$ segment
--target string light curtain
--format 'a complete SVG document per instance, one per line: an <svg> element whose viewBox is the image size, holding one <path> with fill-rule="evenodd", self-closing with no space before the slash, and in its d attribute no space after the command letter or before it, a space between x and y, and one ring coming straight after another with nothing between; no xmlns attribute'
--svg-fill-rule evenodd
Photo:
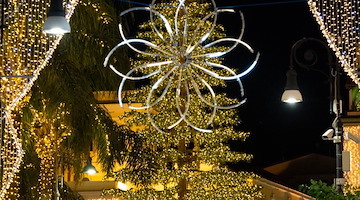
<svg viewBox="0 0 360 200"><path fill-rule="evenodd" d="M1 50L0 55L1 68L0 72L1 77L0 82L1 87L0 91L2 106L2 121L6 127L2 131L3 143L1 150L2 165L1 166L3 172L0 191L0 199L6 198L9 189L19 169L23 153L20 139L19 138L19 127L15 126L16 120L14 119L16 115L14 111L21 106L35 81L40 74L40 72L48 63L54 51L62 38L62 35L54 36L45 35L42 31L42 27L45 20L47 11L50 5L50 0L10 0L5 2L3 16L3 22L4 28L2 32ZM64 1L66 13L66 18L70 18L77 4L77 0Z"/></svg>
<svg viewBox="0 0 360 200"><path fill-rule="evenodd" d="M359 60L360 54L360 39L359 41L360 29L359 17L360 7L359 9L360 0L309 0L308 3L310 9L329 45L335 53L345 71L348 75L356 84L360 86L359 70L360 64Z"/></svg>

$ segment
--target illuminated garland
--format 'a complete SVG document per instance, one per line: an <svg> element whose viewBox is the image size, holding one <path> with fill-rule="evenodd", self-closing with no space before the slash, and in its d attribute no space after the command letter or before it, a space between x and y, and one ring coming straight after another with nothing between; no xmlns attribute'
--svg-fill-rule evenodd
<svg viewBox="0 0 360 200"><path fill-rule="evenodd" d="M355 83L360 86L359 68L360 66L360 6L360 0L309 0L308 4L313 15L319 25L322 32L327 41L328 44L335 53L340 62L340 63L344 70Z"/></svg>
<svg viewBox="0 0 360 200"><path fill-rule="evenodd" d="M3 168L2 185L0 191L0 199L4 198L19 169L23 153L20 140L18 135L19 131L15 128L13 112L20 104L28 93L39 75L41 70L47 65L62 36L47 36L42 31L42 25L46 17L46 13L49 6L49 0L19 1L9 1L6 6L4 16L6 20L4 32L0 58L1 66L1 99L4 105L3 111L6 127L4 133L4 144L1 152L4 164ZM67 18L69 19L73 12L78 0L71 0L66 3Z"/></svg>
<svg viewBox="0 0 360 200"><path fill-rule="evenodd" d="M35 150L40 160L39 186L38 189L40 199L53 199L53 192L55 177L55 171L60 166L55 166L55 159L58 159L59 155L59 151L60 145L64 138L71 135L71 131L67 127L62 121L65 115L70 113L64 111L64 104L59 105L55 114L46 114L47 111L45 101L43 101L43 107L41 111L38 111L33 108L31 110L33 116L33 120L31 126L31 134L34 139L35 143Z"/></svg>
<svg viewBox="0 0 360 200"><path fill-rule="evenodd" d="M243 88L240 78L248 74L256 65L260 54L256 55L252 64L246 68L243 72L238 74L232 69L220 62L221 57L229 53L234 49L240 45L253 54L254 51L246 42L242 41L245 26L243 17L241 13L242 29L238 38L213 38L212 35L217 26L217 21L219 13L234 13L235 11L231 9L218 9L214 0L211 0L213 11L204 14L195 19L197 23L197 27L191 27L190 23L195 23L190 20L189 3L184 0L178 0L168 9L169 5L163 4L156 4L156 0L153 0L149 7L140 7L132 8L124 11L119 15L122 16L133 11L145 11L149 12L150 22L153 32L157 37L150 41L143 39L130 39L126 38L121 24L119 26L121 37L123 41L113 48L106 57L104 62L104 66L108 66L118 75L122 77L122 80L118 90L119 105L123 106L122 100L123 96L122 92L124 85L127 80L141 80L151 78L155 78L146 100L141 107L129 106L132 109L146 109L148 114L148 118L153 126L160 132L171 129L181 123L185 123L198 131L207 132L212 132L207 126L211 125L218 109L231 109L240 106L244 101L226 105L222 105L217 102L215 89L209 84L208 77L225 81L234 80L238 83L240 97L244 96ZM115 68L109 61L117 49L125 45L139 54L153 58L152 62L136 64L130 71L124 74ZM153 115L154 107L161 102L168 93L172 94L176 103L177 120L170 124L164 129L159 127L158 123ZM203 103L209 106L213 116L206 120L206 125L201 127L193 123L189 120L193 112L189 102L197 98ZM146 46L148 49L144 51L133 45L140 44ZM171 12L175 14L170 18L166 12ZM220 47L231 42L231 47ZM205 97L204 93L210 94L211 98ZM136 72L140 72L144 75L137 76ZM195 93L197 97L190 97ZM158 89L164 85L163 89Z"/></svg>
<svg viewBox="0 0 360 200"><path fill-rule="evenodd" d="M19 170L21 164L23 152L22 150L21 141L18 134L18 127L14 124L16 123L13 119L13 114L6 116L5 121L5 125L3 137L3 145L1 148L2 168L3 172L3 176L2 181L4 181L1 188L0 199L4 199L10 196L14 196L13 192L17 189L13 189L7 193L7 189L8 190L12 184L17 185L19 184L13 183L17 180L16 174ZM11 132L13 134L7 134Z"/></svg>
<svg viewBox="0 0 360 200"><path fill-rule="evenodd" d="M352 169L348 172L345 172L345 177L347 181L347 183L355 188L360 188L360 144L358 144L351 140L347 140L349 141L344 141L344 151L349 151L351 156L350 161L350 169ZM356 137L360 138L360 126L344 126L344 131L348 132L356 136Z"/></svg>

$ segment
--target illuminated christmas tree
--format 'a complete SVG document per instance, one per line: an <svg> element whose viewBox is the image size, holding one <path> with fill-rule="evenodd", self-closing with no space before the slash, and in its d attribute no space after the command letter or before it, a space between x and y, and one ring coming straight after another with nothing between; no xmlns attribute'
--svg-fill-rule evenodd
<svg viewBox="0 0 360 200"><path fill-rule="evenodd" d="M244 141L250 134L235 130L240 120L235 109L220 109L225 107L230 108L234 105L240 105L242 100L229 98L223 91L226 84L222 77L233 76L232 71L221 65L222 60L218 55L231 50L238 45L248 47L241 42L241 37L234 39L236 45L228 47L224 45L211 45L211 41L218 41L225 36L223 27L214 23L218 13L227 11L211 11L212 4L200 4L195 1L174 1L170 4L161 3L154 6L150 12L151 20L142 24L137 37L139 42L149 47L144 52L132 46L138 53L132 61L133 70L137 77L147 76L150 83L136 90L126 93L124 98L131 107L135 103L143 102L145 112L132 111L122 116L126 121L129 127L139 127L136 133L142 141L142 151L133 148L136 153L141 155L143 162L139 163L137 167L127 167L111 174L119 183L119 189L105 191L103 195L111 195L115 197L122 197L129 200L179 200L251 199L257 199L261 197L260 188L251 181L257 176L248 172L234 172L228 169L226 163L243 161L248 162L253 157L249 154L231 151L227 141L234 140ZM111 55L107 57L105 65L109 64L113 71L116 66L112 65ZM130 80L131 70L122 81ZM113 152L117 145L112 144L109 149ZM241 82L237 79L242 94ZM152 44L147 43L142 41L148 41Z"/></svg>

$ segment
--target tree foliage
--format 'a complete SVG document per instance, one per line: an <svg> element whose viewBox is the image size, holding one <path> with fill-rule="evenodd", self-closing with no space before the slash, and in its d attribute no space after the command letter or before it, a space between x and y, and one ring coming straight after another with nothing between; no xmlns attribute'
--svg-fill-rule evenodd
<svg viewBox="0 0 360 200"><path fill-rule="evenodd" d="M63 105L61 112L67 113L59 119L71 134L64 138L61 144L60 165L66 168L74 168L77 180L83 165L89 156L90 145L95 145L104 167L111 168L115 159L107 154L107 133L121 135L123 130L119 129L117 124L113 122L111 118L102 108L98 107L92 92L102 90L115 90L120 79L108 69L103 67L103 61L107 53L118 41L118 26L119 20L117 8L129 5L116 3L110 0L82 0L78 4L70 22L72 29L71 33L65 35L54 54L48 67L43 70L32 89L29 104L24 108L22 119L23 126L22 139L25 152L23 165L20 172L21 177L20 196L24 199L33 199L37 194L40 161L34 139L29 131L32 127L33 118L29 111L30 107L50 118L54 117L60 104ZM129 64L125 49L117 59L117 63L121 63L123 70L129 69ZM70 197L69 188L62 191L62 196L66 194L70 199L77 199L77 196ZM126 146L118 146L119 149L125 150ZM122 140L131 139L130 135Z"/></svg>
<svg viewBox="0 0 360 200"><path fill-rule="evenodd" d="M300 191L305 193L311 196L316 198L318 200L360 200L360 190L354 190L354 188L350 188L350 186L345 187L345 194L342 194L336 191L334 185L330 186L325 183L321 181L311 180L309 185L301 185L299 188Z"/></svg>

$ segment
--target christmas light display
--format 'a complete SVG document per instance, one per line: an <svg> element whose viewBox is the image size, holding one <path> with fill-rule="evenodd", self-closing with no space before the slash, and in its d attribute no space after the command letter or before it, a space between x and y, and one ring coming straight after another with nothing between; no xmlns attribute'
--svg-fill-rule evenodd
<svg viewBox="0 0 360 200"><path fill-rule="evenodd" d="M218 109L230 109L241 105L244 101L229 105L222 105L217 102L215 89L209 83L206 77L223 80L234 80L238 82L241 98L244 94L243 88L240 78L249 73L255 66L259 58L259 54L255 55L252 64L241 73L236 74L234 70L225 65L220 62L220 57L229 53L240 45L252 53L255 51L245 42L242 39L245 25L243 17L241 14L242 27L241 32L238 38L223 38L224 35L215 39L211 37L217 26L217 20L219 13L234 12L232 9L218 9L214 1L212 0L213 12L200 13L195 25L188 7L186 0L179 0L174 4L171 5L173 11L169 11L174 15L168 15L168 10L164 4L158 4L153 0L149 7L138 7L129 9L121 13L121 16L133 11L148 11L150 14L150 26L153 30L154 37L148 38L149 35L140 36L141 39L129 39L125 37L121 23L119 26L120 33L123 41L111 50L105 59L104 66L108 66L117 74L123 78L118 90L119 104L123 107L122 98L122 92L124 85L127 80L141 80L151 78L157 81L154 81L145 101L143 106L139 107L129 106L133 109L147 109L149 119L154 127L160 132L165 130L163 129L159 127L151 111L160 101L164 101L164 96L171 92L176 102L176 109L178 113L176 120L169 124L165 129L166 130L170 129L184 122L196 130L204 132L212 132L207 127L212 123ZM123 46L127 46L134 51L145 56L151 57L153 61L145 63L134 63L135 67L125 74L121 73L109 60L116 50ZM200 99L204 104L209 106L212 111L212 116L206 120L206 125L201 127L190 120L192 111L190 105L192 98ZM144 51L134 45L137 44L144 45L150 49L149 51ZM212 98L205 98L203 89L210 93ZM221 46L229 43L233 44L229 47ZM159 89L162 85L167 85L160 91ZM137 77L136 72L141 72L142 74ZM154 93L162 93L158 96ZM190 95L195 93L197 97ZM150 40L142 39L147 38Z"/></svg>
<svg viewBox="0 0 360 200"><path fill-rule="evenodd" d="M1 87L2 115L2 120L4 120L5 128L3 134L3 146L1 147L2 167L3 172L0 191L0 199L4 199L7 195L7 192L15 177L20 165L23 153L19 136L19 129L15 124L14 118L15 116L14 111L25 101L24 98L28 93L41 71L48 63L62 36L47 36L42 31L42 25L46 17L46 13L49 6L49 0L20 1L17 0L13 1L6 1L3 16L5 20L3 26L6 27L3 31L3 38L0 58L1 66L1 78L0 83ZM77 0L71 0L64 3L67 13L66 17L69 19L76 5Z"/></svg>
<svg viewBox="0 0 360 200"><path fill-rule="evenodd" d="M59 105L56 112L50 114L46 109L46 104L44 99L43 101L41 110L39 111L33 108L30 108L32 114L33 120L31 126L31 135L34 139L35 143L35 149L38 156L40 160L40 170L38 182L39 182L38 193L39 191L39 198L44 199L53 199L54 197L53 188L58 187L55 183L55 174L59 167L55 165L55 159L59 159L60 144L67 136L71 135L71 130L63 123L64 116L69 114L69 112L64 111L64 104Z"/></svg>
<svg viewBox="0 0 360 200"><path fill-rule="evenodd" d="M345 177L347 181L347 184L355 188L360 188L360 164L359 166L360 160L360 144L357 143L351 140L346 140L348 141L344 141L344 151L349 151L350 153L350 171L346 172L345 173ZM359 126L353 125L355 126L346 126L344 127L344 131L348 132L360 138L360 126Z"/></svg>
<svg viewBox="0 0 360 200"><path fill-rule="evenodd" d="M257 175L246 172L235 172L228 169L225 163L232 162L250 161L253 156L245 152L233 152L227 141L232 140L244 141L250 134L235 129L240 121L235 109L217 109L229 105L240 105L242 100L230 98L223 92L226 87L225 76L237 79L243 74L237 74L222 65L222 61L217 55L225 54L238 44L248 46L241 41L242 35L236 39L224 39L224 27L215 23L218 11L214 3L201 4L194 0L187 1L173 1L169 3L151 4L149 8L140 8L150 12L150 21L141 24L137 37L143 39L126 39L117 46L130 45L138 52L132 62L134 68L122 77L127 80L148 77L150 83L135 90L126 92L122 98L130 105L139 102L145 102L142 108L146 108L147 112L134 111L125 113L120 119L125 121L128 127L141 127L134 132L141 142L140 150L132 145L127 146L129 153L117 152L125 158L135 153L138 157L138 165L130 167L123 163L124 168L109 175L117 181L118 189L104 191L104 198L135 200L153 199L160 200L198 200L209 199L213 200L228 199L261 199L260 187L252 182ZM223 40L234 41L230 47L223 45L216 46L212 45ZM131 41L141 41L141 43L150 46L146 49L140 49ZM110 57L104 62L113 68ZM132 76L134 72L140 72L146 75ZM185 54L167 54L169 52L181 52ZM212 66L219 66L215 73ZM135 8L127 12L140 9ZM202 45L203 42L211 45ZM240 80L237 85L241 85ZM243 93L238 96L242 97Z"/></svg>
<svg viewBox="0 0 360 200"><path fill-rule="evenodd" d="M335 53L340 62L340 63L344 70L355 83L360 86L359 70L360 62L359 58L360 54L360 16L359 12L360 8L360 0L309 0L308 3L310 9L314 17L318 23L323 34L326 39L329 46Z"/></svg>

